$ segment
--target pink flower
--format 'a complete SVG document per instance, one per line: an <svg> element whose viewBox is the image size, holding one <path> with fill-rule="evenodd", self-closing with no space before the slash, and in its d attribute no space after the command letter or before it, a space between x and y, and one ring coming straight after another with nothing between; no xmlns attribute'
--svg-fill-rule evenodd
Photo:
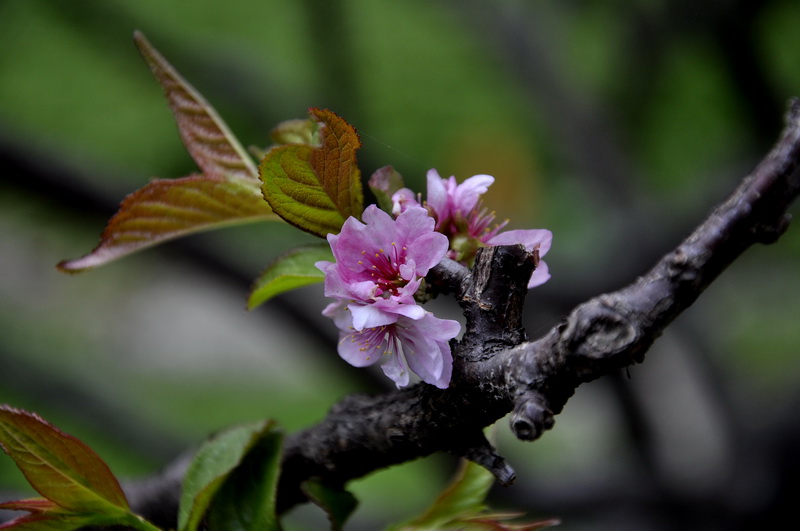
<svg viewBox="0 0 800 531"><path fill-rule="evenodd" d="M349 299L372 304L381 309L393 307L399 304L415 305L414 295L419 287L421 280L433 266L439 263L447 251L448 243L446 236L434 231L434 221L423 208L409 208L395 219L374 205L370 205L363 213L364 224L351 217L344 224L338 235L328 234L328 240L337 262L320 261L315 265L326 274L325 285L325 295L329 297ZM422 315L415 310L409 309L412 317Z"/></svg>
<svg viewBox="0 0 800 531"><path fill-rule="evenodd" d="M414 297L424 277L432 267L440 262L447 252L448 241L446 236L434 231L435 222L424 208L411 206L394 218L371 204L363 213L364 224L351 217L346 221L338 235L327 235L336 262L320 261L315 264L325 275L325 295L336 299L322 313L332 318L340 331L339 355L358 368L383 360L383 371L400 387L408 384L410 370L418 374L424 381L443 388L449 384L452 362L448 341L457 335L460 329L458 322L438 319L418 305Z"/></svg>
<svg viewBox="0 0 800 531"><path fill-rule="evenodd" d="M427 174L427 206L436 220L436 230L446 233L459 231L459 225L473 217L480 200L480 196L487 191L489 186L494 182L494 178L488 175L476 175L467 179L460 186L453 175L447 179L441 178L435 169L430 169Z"/></svg>
<svg viewBox="0 0 800 531"><path fill-rule="evenodd" d="M550 249L552 240L552 233L545 229L500 231L508 222L495 224L495 214L483 207L480 197L495 180L490 175L474 175L458 185L454 176L443 179L434 168L427 172L427 199L424 205L436 220L435 229L448 237L450 244L449 257L469 264L473 260L478 248L484 246L521 244L530 252L538 248L539 258L543 257ZM392 197L393 203L393 213L401 213L408 209L418 207L419 203L409 189L398 190ZM528 284L529 288L540 285L550 279L548 265L541 259Z"/></svg>
<svg viewBox="0 0 800 531"><path fill-rule="evenodd" d="M322 314L333 318L340 331L338 353L346 361L356 367L364 367L380 362L384 373L400 388L409 384L409 370L415 373L425 382L443 389L448 387L451 378L453 361L448 341L459 333L460 325L457 321L440 319L425 311L418 320L387 312L383 314L386 322L377 326L360 328L355 326L353 310L360 305L352 303L345 305L342 300L329 305Z"/></svg>

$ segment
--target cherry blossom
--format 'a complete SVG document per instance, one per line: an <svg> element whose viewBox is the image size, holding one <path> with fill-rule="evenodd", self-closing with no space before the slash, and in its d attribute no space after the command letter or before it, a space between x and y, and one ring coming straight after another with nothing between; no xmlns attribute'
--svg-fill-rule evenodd
<svg viewBox="0 0 800 531"><path fill-rule="evenodd" d="M445 235L435 231L435 221L423 207L411 206L394 218L371 204L362 215L363 223L351 217L344 224L338 235L327 235L336 262L320 261L315 264L325 275L325 295L335 299L322 313L333 319L340 331L339 355L357 368L381 361L384 372L401 388L409 383L409 370L415 373L425 382L444 388L449 384L452 367L452 358L448 342L460 332L460 324L454 321L438 319L418 305L415 296L424 277L447 253L449 243Z"/></svg>
<svg viewBox="0 0 800 531"><path fill-rule="evenodd" d="M508 221L495 223L495 214L484 207L480 198L494 181L492 176L482 174L473 176L458 184L454 176L444 180L434 168L427 172L427 199L422 204L410 189L404 188L395 192L392 197L394 214L401 214L409 209L424 206L436 220L435 229L448 237L450 243L447 256L470 265L479 247L484 246L521 244L530 252L537 251L540 258L550 250L552 239L551 231L544 229L502 231ZM549 269L546 263L540 259L527 287L531 288L542 284L550 278Z"/></svg>
<svg viewBox="0 0 800 531"><path fill-rule="evenodd" d="M447 388L450 382L453 362L449 342L460 332L460 324L456 321L436 318L431 312L426 312L417 320L398 314L382 312L386 322L377 326L356 328L353 310L362 305L337 301L329 305L322 314L332 318L340 330L338 353L346 361L356 367L364 367L380 362L384 374L394 381L398 389L409 384L411 371L418 375L422 381L440 388Z"/></svg>

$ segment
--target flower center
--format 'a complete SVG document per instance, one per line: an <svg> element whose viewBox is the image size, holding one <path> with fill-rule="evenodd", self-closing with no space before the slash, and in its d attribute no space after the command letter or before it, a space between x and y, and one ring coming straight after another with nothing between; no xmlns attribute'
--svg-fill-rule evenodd
<svg viewBox="0 0 800 531"><path fill-rule="evenodd" d="M367 329L360 331L356 331L351 328L352 332L342 338L343 342L349 338L350 342L358 344L360 352L366 352L365 360L370 361L373 355L382 356L391 355L398 347L397 343L398 341L394 334L393 327L386 325Z"/></svg>
<svg viewBox="0 0 800 531"><path fill-rule="evenodd" d="M372 280L378 287L379 291L376 295L387 297L391 295L397 295L400 288L409 282L401 276L400 265L405 263L405 257L406 247L397 248L396 242L392 242L388 252L381 247L376 251L371 253L365 250L361 252L362 258L357 263L366 269L369 273Z"/></svg>

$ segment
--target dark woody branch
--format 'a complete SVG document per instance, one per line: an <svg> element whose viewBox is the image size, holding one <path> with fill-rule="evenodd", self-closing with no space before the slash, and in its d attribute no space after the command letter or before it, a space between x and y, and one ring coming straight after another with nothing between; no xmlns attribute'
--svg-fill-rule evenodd
<svg viewBox="0 0 800 531"><path fill-rule="evenodd" d="M527 283L537 258L519 246L485 248L479 254L472 272L449 260L436 267L426 280L437 289L455 293L468 321L462 340L453 343L454 367L451 386L444 391L428 385L419 385L378 396L350 395L335 406L321 423L287 438L279 492L279 510L284 511L305 500L299 485L313 476L335 487L373 471L443 450L472 460L491 470L502 484L513 481L514 472L483 437L483 429L511 412L511 429L519 439L534 440L552 426L556 416L579 385L643 360L646 351L673 319L694 302L706 287L747 248L755 243L772 243L788 228L787 209L800 192L800 175L795 170L800 160L800 101L792 100L787 117L787 125L772 151L726 200L674 250L658 261L650 271L619 291L603 294L576 307L563 321L538 341L527 340L521 318ZM149 517L159 486L150 479L146 497L131 496L134 508ZM180 466L172 468L167 481L181 475ZM174 496L174 486L162 490Z"/></svg>
<svg viewBox="0 0 800 531"><path fill-rule="evenodd" d="M482 437L482 429L512 411L511 428L520 439L533 440L549 427L577 386L641 360L648 348L677 315L690 306L708 285L751 244L773 242L788 226L787 208L800 192L800 179L795 169L800 161L800 102L793 100L787 116L787 125L775 147L749 177L676 249L661 259L648 273L621 290L597 297L575 308L563 322L538 341L527 341L520 321L526 283L536 260L519 246L483 249L472 272L452 286L467 316L466 334L453 350L456 359L452 385L446 391L423 385L376 397L350 397L335 407L321 424L290 437L286 449L281 496L283 509L300 500L296 487L305 477L318 476L337 485L377 469L438 451L447 451L473 458L488 468L503 482L511 481L513 473ZM433 273L454 280L460 278L449 264Z"/></svg>

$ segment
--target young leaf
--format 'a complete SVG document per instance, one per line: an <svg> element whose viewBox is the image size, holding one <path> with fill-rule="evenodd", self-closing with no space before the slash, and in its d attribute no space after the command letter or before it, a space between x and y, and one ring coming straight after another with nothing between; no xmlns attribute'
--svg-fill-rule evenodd
<svg viewBox="0 0 800 531"><path fill-rule="evenodd" d="M192 233L234 224L278 219L261 195L258 172L252 160L208 102L155 50L140 32L135 32L134 41L162 87L175 117L181 139L203 174L172 180L157 179L127 197L103 232L99 245L90 253L82 258L62 262L56 267L65 272L76 272L92 268L162 242Z"/></svg>
<svg viewBox="0 0 800 531"><path fill-rule="evenodd" d="M272 129L270 133L271 140L277 145L290 144L294 143L298 144L319 145L318 131L317 124L313 121L309 119L293 119L281 122Z"/></svg>
<svg viewBox="0 0 800 531"><path fill-rule="evenodd" d="M494 482L494 478L492 474L482 467L470 461L464 460L456 476L451 483L428 509L425 513L410 522L407 528L418 530L429 529L433 530L442 528L457 519L481 513L485 508L484 500Z"/></svg>
<svg viewBox="0 0 800 531"><path fill-rule="evenodd" d="M363 209L363 193L355 154L360 145L360 141L354 128L331 111L312 108L309 112L312 119L320 122L319 137L321 145L299 144L289 144L273 148L262 161L259 167L264 197L276 214L296 227L324 238L329 233L337 233L348 216L359 217Z"/></svg>
<svg viewBox="0 0 800 531"><path fill-rule="evenodd" d="M17 517L0 525L0 530L27 531L65 531L88 528L92 526L123 526L142 531L161 531L157 528L132 513L123 513L110 515L97 513L70 513L49 500L41 499L32 499L0 504L0 509L15 510L28 510L30 514Z"/></svg>
<svg viewBox="0 0 800 531"><path fill-rule="evenodd" d="M181 138L187 149L204 174L209 177L238 177L257 181L258 177L257 169L245 151L223 121L212 107L147 40L141 32L135 31L134 42L156 78L161 85L175 118Z"/></svg>
<svg viewBox="0 0 800 531"><path fill-rule="evenodd" d="M79 529L89 525L92 523L90 518L84 515L58 515L32 514L19 517L7 522L0 524L0 530L27 531L67 531Z"/></svg>
<svg viewBox="0 0 800 531"><path fill-rule="evenodd" d="M292 249L275 259L259 276L254 283L248 301L248 309L253 309L278 294L307 285L324 281L324 274L313 265L318 261L333 261L333 256L328 243L323 244L301 246Z"/></svg>
<svg viewBox="0 0 800 531"><path fill-rule="evenodd" d="M304 494L316 505L321 508L327 513L331 526L332 531L341 531L345 522L356 508L358 504L357 499L349 492L343 489L337 489L329 487L314 479L310 479L301 484L301 488Z"/></svg>
<svg viewBox="0 0 800 531"><path fill-rule="evenodd" d="M208 512L208 529L224 531L245 531L260 530L267 531L280 529L275 508L277 483L279 478L282 437L280 433L273 430L260 439L228 477L214 498Z"/></svg>
<svg viewBox="0 0 800 531"><path fill-rule="evenodd" d="M330 110L310 108L310 116L322 124L319 131L321 146L313 150L311 154L310 163L326 191L333 200L342 217L346 219L351 216L360 217L363 210L363 194L356 154L361 145L358 135L352 126Z"/></svg>
<svg viewBox="0 0 800 531"><path fill-rule="evenodd" d="M93 513L119 516L129 514L128 503L120 486L108 467L89 447L74 437L59 430L36 415L5 406L0 406L0 447L13 459L33 488L46 498L68 512L81 513Z"/></svg>
<svg viewBox="0 0 800 531"><path fill-rule="evenodd" d="M17 517L0 525L0 529L12 529L19 531L56 529L61 530L73 528L65 526L75 523L81 524L84 522L68 522L68 513L52 501L42 498L34 498L0 503L0 510L21 511L28 511L29 514Z"/></svg>
<svg viewBox="0 0 800 531"><path fill-rule="evenodd" d="M116 214L111 218L102 235L100 244L90 253L81 258L60 262L57 267L64 272L77 272L96 267L159 243L196 232L229 225L276 218L256 187L240 179L236 180L202 176L193 176L173 180L157 179L125 198Z"/></svg>
<svg viewBox="0 0 800 531"><path fill-rule="evenodd" d="M494 476L484 468L470 461L464 460L458 472L452 482L423 514L405 523L389 527L389 531L440 531L444 530L501 531L530 531L559 524L559 520L553 519L531 523L510 524L503 521L519 516L515 514L491 514L485 512L486 508L484 501L494 481Z"/></svg>
<svg viewBox="0 0 800 531"><path fill-rule="evenodd" d="M272 421L261 421L235 427L220 433L205 443L198 451L184 478L182 494L179 509L178 530L183 531L196 531L220 490L236 488L226 486L229 479L236 482L238 478L234 473L245 461L249 453L255 451L261 453L268 445L272 452L279 448L280 434ZM258 490L267 494L267 505L248 510L261 521L269 519L263 515L274 509L274 491L277 474L278 458L270 455L267 459L269 465L261 471ZM229 493L223 492L223 500L229 501Z"/></svg>

